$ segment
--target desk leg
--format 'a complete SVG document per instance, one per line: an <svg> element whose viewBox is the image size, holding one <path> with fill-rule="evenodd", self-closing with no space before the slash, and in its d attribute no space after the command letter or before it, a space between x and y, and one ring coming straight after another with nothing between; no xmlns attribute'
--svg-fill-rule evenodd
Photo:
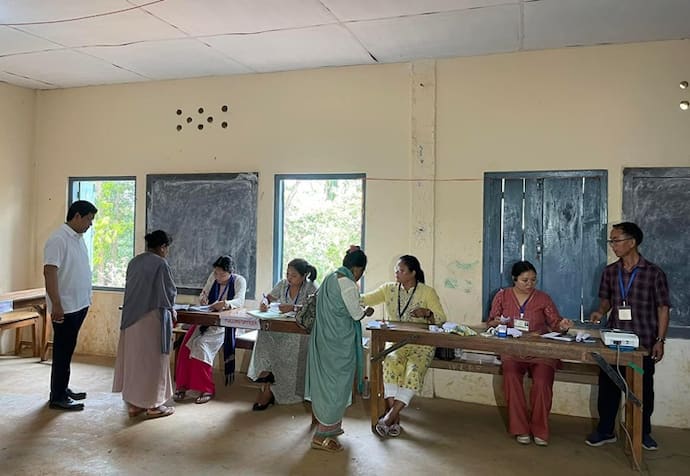
<svg viewBox="0 0 690 476"><path fill-rule="evenodd" d="M373 431L379 417L384 412L385 403L383 397L382 359L375 362L371 362L370 368L371 378L370 384L371 388L370 406L372 430ZM380 354L384 349L384 343L376 330L372 330L370 342L370 355L373 356Z"/></svg>
<svg viewBox="0 0 690 476"><path fill-rule="evenodd" d="M626 438L626 448L632 452L633 458L633 469L639 471L642 465L642 406L637 406L627 399L625 413L626 411L626 426L631 437L632 441L632 448L628 448L629 444ZM642 400L643 392L643 376L628 366L626 369L626 380L632 392ZM643 368L642 358L640 357L635 363L639 368Z"/></svg>
<svg viewBox="0 0 690 476"><path fill-rule="evenodd" d="M49 346L52 346L52 341L49 341L49 326L52 324L48 316L47 309L45 305L36 305L34 307L38 313L42 316L42 324L43 328L42 333L42 338L40 344L40 361L45 361L47 354Z"/></svg>

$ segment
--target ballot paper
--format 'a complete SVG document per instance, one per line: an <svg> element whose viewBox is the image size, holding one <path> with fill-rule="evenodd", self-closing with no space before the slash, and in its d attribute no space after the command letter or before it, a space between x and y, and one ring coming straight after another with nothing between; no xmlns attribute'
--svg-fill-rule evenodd
<svg viewBox="0 0 690 476"><path fill-rule="evenodd" d="M575 341L576 337L568 334L563 334L559 332L552 332L541 335L541 337L560 341L571 342Z"/></svg>

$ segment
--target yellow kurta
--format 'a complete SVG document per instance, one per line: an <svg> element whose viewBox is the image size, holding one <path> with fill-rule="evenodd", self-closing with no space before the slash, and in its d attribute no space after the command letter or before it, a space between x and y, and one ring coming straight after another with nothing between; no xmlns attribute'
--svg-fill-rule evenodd
<svg viewBox="0 0 690 476"><path fill-rule="evenodd" d="M385 311L387 320L391 321L421 323L431 323L425 318L417 318L410 315L412 311L418 308L428 308L434 313L434 324L439 325L446 321L446 316L436 292L433 288L422 283L418 283L416 288L406 290L395 282L382 284L376 291L364 294L361 299L362 305L371 306L384 303ZM421 390L426 372L434 357L435 347L429 346L408 344L386 356L383 363L383 374L384 382L417 391Z"/></svg>

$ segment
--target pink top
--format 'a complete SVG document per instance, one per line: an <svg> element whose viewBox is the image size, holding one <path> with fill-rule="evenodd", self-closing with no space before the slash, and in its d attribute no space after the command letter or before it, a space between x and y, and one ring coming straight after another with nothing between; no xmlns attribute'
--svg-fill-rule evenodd
<svg viewBox="0 0 690 476"><path fill-rule="evenodd" d="M541 334L551 331L558 331L560 321L564 318L559 313L555 305L548 294L535 289L524 307L524 316L522 319L529 322L529 332L535 332ZM512 288L505 288L498 291L493 300L489 314L489 320L500 316L509 317L515 319L520 318L520 305ZM514 323L512 319L507 325L512 328Z"/></svg>
<svg viewBox="0 0 690 476"><path fill-rule="evenodd" d="M524 315L522 319L529 322L529 331L543 334L552 330L558 330L560 321L563 319L549 295L539 290L534 290L524 306ZM513 318L506 325L510 327L514 327L514 319L520 318L520 305L512 288L505 288L498 291L493 300L489 316L489 320L501 316ZM525 357L520 358L502 353L501 359L532 363L539 363L548 365L555 368L560 368L560 361L556 359Z"/></svg>

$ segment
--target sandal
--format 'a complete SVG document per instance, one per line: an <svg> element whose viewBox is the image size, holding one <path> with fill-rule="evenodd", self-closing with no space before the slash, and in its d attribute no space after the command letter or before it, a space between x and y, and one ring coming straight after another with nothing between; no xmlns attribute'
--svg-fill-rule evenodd
<svg viewBox="0 0 690 476"><path fill-rule="evenodd" d="M184 400L186 396L186 390L180 390L176 391L173 397L174 401L179 402Z"/></svg>
<svg viewBox="0 0 690 476"><path fill-rule="evenodd" d="M147 409L144 416L148 419L152 419L164 417L172 415L175 411L175 407L168 407L164 405L159 406L154 408Z"/></svg>
<svg viewBox="0 0 690 476"><path fill-rule="evenodd" d="M198 404L202 404L206 403L211 400L214 396L213 394L207 393L202 393L195 399L195 403Z"/></svg>
<svg viewBox="0 0 690 476"><path fill-rule="evenodd" d="M383 418L380 418L375 426L375 430L378 435L383 438L387 437L388 436L390 431L390 427L384 423L384 422Z"/></svg>
<svg viewBox="0 0 690 476"><path fill-rule="evenodd" d="M326 437L321 441L319 441L312 439L311 444L311 448L325 451L335 453L342 451L344 449L343 445L338 442L337 439L330 437Z"/></svg>
<svg viewBox="0 0 690 476"><path fill-rule="evenodd" d="M145 408L141 408L130 404L128 404L128 412L129 418L134 418L146 411L146 409Z"/></svg>
<svg viewBox="0 0 690 476"><path fill-rule="evenodd" d="M390 426L388 431L388 435L392 437L397 437L401 435L402 430L401 426L397 423L395 423Z"/></svg>

